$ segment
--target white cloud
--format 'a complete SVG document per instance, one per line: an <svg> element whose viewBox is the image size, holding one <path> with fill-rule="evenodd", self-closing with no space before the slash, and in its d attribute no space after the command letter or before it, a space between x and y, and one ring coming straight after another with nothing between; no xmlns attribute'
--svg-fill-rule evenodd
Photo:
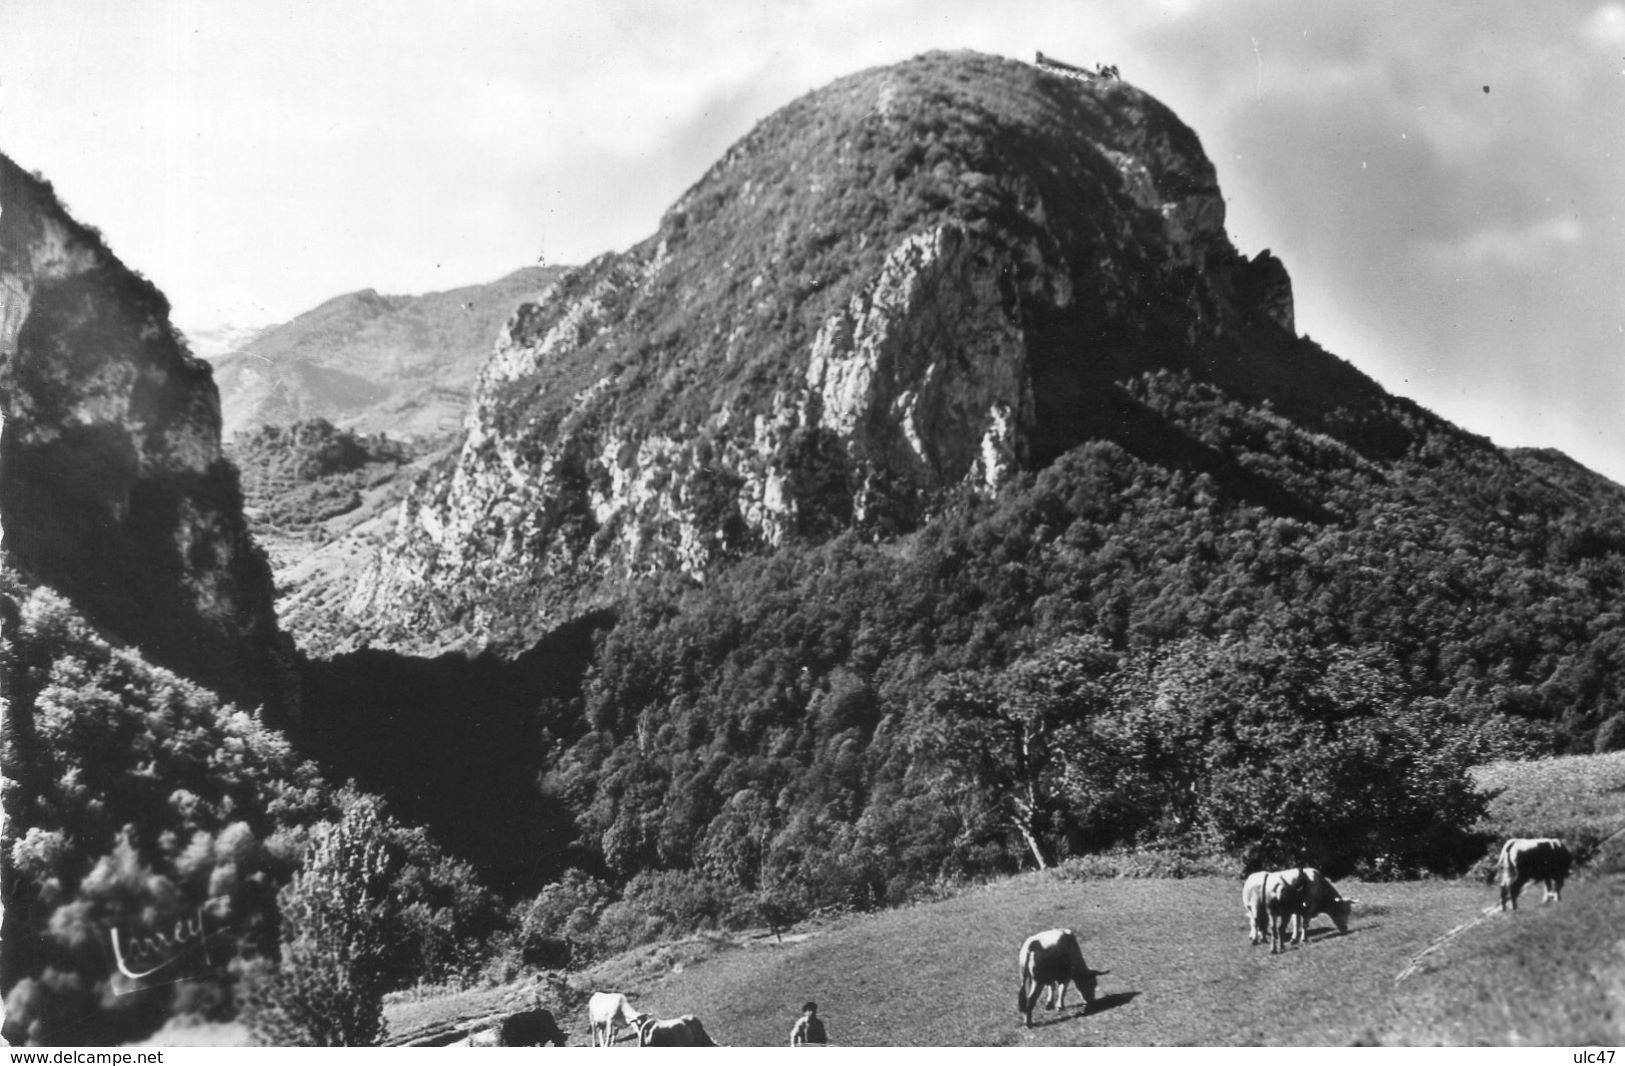
<svg viewBox="0 0 1625 1066"><path fill-rule="evenodd" d="M1600 51L1613 52L1625 49L1625 4L1610 3L1597 8L1582 26L1582 34L1585 40Z"/></svg>
<svg viewBox="0 0 1625 1066"><path fill-rule="evenodd" d="M1508 266L1527 266L1565 248L1578 244L1584 235L1580 222L1570 216L1554 216L1520 225L1497 225L1482 228L1462 238L1447 242L1431 242L1425 246L1425 251L1437 266L1493 264Z"/></svg>

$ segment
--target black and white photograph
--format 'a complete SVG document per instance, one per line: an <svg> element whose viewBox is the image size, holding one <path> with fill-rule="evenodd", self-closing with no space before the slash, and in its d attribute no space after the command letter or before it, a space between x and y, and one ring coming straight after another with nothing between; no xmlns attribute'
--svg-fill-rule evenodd
<svg viewBox="0 0 1625 1066"><path fill-rule="evenodd" d="M1261 1048L1545 1048L1548 1061L1606 1066L1625 1039L1625 3L1620 0L793 0L5 0L0 9L0 1033L8 1048L120 1048L151 1064L173 1049L250 1047Z"/></svg>

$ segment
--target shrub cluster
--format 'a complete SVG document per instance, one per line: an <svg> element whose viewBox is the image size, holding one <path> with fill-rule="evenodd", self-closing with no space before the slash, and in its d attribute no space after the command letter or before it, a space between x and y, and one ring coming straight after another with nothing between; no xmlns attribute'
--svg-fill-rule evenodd
<svg viewBox="0 0 1625 1066"><path fill-rule="evenodd" d="M243 968L277 959L289 937L277 899L328 822L372 802L349 789L335 790L274 731L214 695L103 640L56 593L27 587L8 571L0 595L6 613L2 668L8 684L3 756L5 821L0 857L6 900L0 979L6 997L6 1039L39 1043L116 1043L143 1036L171 1016L231 1017ZM467 865L445 855L422 830L383 819L380 843L391 863L390 956L377 975L391 987L469 973L479 968L483 941L503 926L503 911Z"/></svg>
<svg viewBox="0 0 1625 1066"><path fill-rule="evenodd" d="M265 425L232 441L230 456L239 469L246 503L259 525L289 532L305 531L361 505L361 492L387 479L418 454L418 448L380 434L362 435L338 429L325 419L311 419L287 426Z"/></svg>

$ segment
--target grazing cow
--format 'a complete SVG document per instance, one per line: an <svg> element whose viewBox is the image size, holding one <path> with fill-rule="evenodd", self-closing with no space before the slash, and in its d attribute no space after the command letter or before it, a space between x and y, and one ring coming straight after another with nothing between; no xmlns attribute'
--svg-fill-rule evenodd
<svg viewBox="0 0 1625 1066"><path fill-rule="evenodd" d="M536 1047L551 1043L559 1047L567 1046L568 1037L558 1025L551 1011L539 1008L519 1012L506 1016L500 1024L498 1046L509 1047Z"/></svg>
<svg viewBox="0 0 1625 1066"><path fill-rule="evenodd" d="M1296 898L1298 907L1286 914L1292 944L1306 941L1308 924L1318 914L1327 914L1342 933L1347 933L1347 923L1355 900L1343 898L1332 883L1316 868L1300 868L1275 872L1259 871L1248 876L1243 889L1243 906L1249 920L1249 941L1254 944L1262 943L1270 926L1270 914L1266 888L1273 877L1278 883L1278 894L1285 900ZM1275 945L1272 939L1272 954Z"/></svg>
<svg viewBox="0 0 1625 1066"><path fill-rule="evenodd" d="M1071 929L1052 929L1029 937L1020 948L1018 961L1021 983L1018 993L1018 1011L1022 1013L1029 1028L1032 1024L1032 1013L1038 1002L1040 991L1046 991L1046 1009L1063 1008L1068 983L1076 984L1087 1006L1095 1001L1096 977L1108 971L1092 971L1087 967L1076 936Z"/></svg>
<svg viewBox="0 0 1625 1066"><path fill-rule="evenodd" d="M636 1032L648 1015L634 1010L623 993L595 992L588 1001L588 1008L593 1046L609 1047L613 1044L618 1028L625 1026Z"/></svg>
<svg viewBox="0 0 1625 1066"><path fill-rule="evenodd" d="M1523 886L1530 881L1540 880L1544 885L1543 901L1561 900L1561 890L1570 871L1572 856L1561 840L1554 838L1512 838L1503 845L1498 861L1498 880L1500 887L1501 909L1505 910L1509 903L1514 911Z"/></svg>
<svg viewBox="0 0 1625 1066"><path fill-rule="evenodd" d="M1304 869L1298 868L1292 870L1269 872L1264 879L1263 895L1268 921L1272 956L1282 952L1291 933L1296 931L1296 921L1301 913L1308 882Z"/></svg>
<svg viewBox="0 0 1625 1066"><path fill-rule="evenodd" d="M1266 879L1269 875L1269 871L1258 871L1249 875L1244 884L1242 896L1243 907L1249 921L1249 942L1255 945L1261 943L1266 939L1268 922L1264 893Z"/></svg>
<svg viewBox="0 0 1625 1066"><path fill-rule="evenodd" d="M1359 901L1342 897L1334 885L1315 868L1303 868L1304 886L1301 909L1295 921L1293 943L1301 943L1306 940L1308 924L1317 914L1325 914L1330 917L1340 933L1346 934L1348 930L1348 920L1354 904Z"/></svg>
<svg viewBox="0 0 1625 1066"><path fill-rule="evenodd" d="M639 1028L639 1047L717 1047L697 1017L689 1013L674 1019L664 1020L644 1019Z"/></svg>

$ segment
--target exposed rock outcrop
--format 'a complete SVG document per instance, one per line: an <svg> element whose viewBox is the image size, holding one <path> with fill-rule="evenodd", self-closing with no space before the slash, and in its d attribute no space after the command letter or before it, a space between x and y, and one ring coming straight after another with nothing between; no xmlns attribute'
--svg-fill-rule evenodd
<svg viewBox="0 0 1625 1066"><path fill-rule="evenodd" d="M1218 182L1193 133L1152 98L1122 81L1061 79L1021 63L961 52L933 55L843 79L766 119L672 207L647 242L581 267L513 316L481 376L458 456L423 480L403 507L393 536L351 588L346 617L319 638L327 648L358 639L417 651L527 643L645 574L675 569L703 582L707 569L735 555L854 528L873 536L908 531L952 493L994 491L1018 468L1042 463L1090 436L1123 436L1121 377L1157 367L1186 370L1286 404L1303 381L1332 381L1354 402L1381 395L1367 379L1294 336L1290 283L1282 264L1266 252L1249 262L1229 244Z"/></svg>
<svg viewBox="0 0 1625 1066"><path fill-rule="evenodd" d="M28 579L62 591L93 622L158 662L249 705L265 703L274 715L292 710L292 673L285 665L289 651L275 624L269 570L245 529L236 472L221 453L219 401L208 365L188 354L169 323L167 302L153 285L118 262L95 232L69 218L47 184L0 156L0 435L0 510L6 560Z"/></svg>

